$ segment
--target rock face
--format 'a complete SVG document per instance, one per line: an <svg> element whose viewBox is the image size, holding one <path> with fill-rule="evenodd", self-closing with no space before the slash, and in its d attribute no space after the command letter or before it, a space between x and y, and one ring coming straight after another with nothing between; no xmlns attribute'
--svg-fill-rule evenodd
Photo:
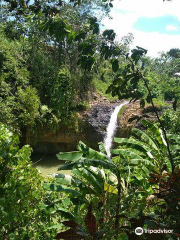
<svg viewBox="0 0 180 240"><path fill-rule="evenodd" d="M65 126L59 127L61 128L54 133L53 131L45 129L38 133L37 140L36 144L33 147L33 152L35 153L39 153L41 154L47 152L50 156L51 154L53 155L61 151L72 151L76 150L77 145L80 140L82 141L89 146L93 147L93 148L97 147L96 143L102 140L102 136L87 122L86 121L81 123L81 128L78 132Z"/></svg>
<svg viewBox="0 0 180 240"><path fill-rule="evenodd" d="M119 102L115 102L115 103L97 104L92 106L88 114L87 115L87 119L86 119L91 126L103 137L105 136L107 126L110 120L111 115L114 110L115 107L121 103Z"/></svg>
<svg viewBox="0 0 180 240"><path fill-rule="evenodd" d="M142 109L140 107L140 102L138 101L134 103L129 103L129 104L125 106L123 113L119 116L119 123L121 126L121 128L126 129L130 129L135 126L135 121L134 121L131 123L128 122L129 119L137 115L139 116L142 115Z"/></svg>
<svg viewBox="0 0 180 240"><path fill-rule="evenodd" d="M130 136L131 130L134 127L141 129L144 129L144 127L141 123L141 121L134 120L130 122L128 121L132 118L136 116L141 117L147 120L152 122L157 120L155 113L154 113L151 105L147 105L144 109L140 107L140 101L136 101L135 103L129 103L129 104L125 106L125 108L123 112L124 113L119 116L119 122L120 128L118 132L118 136L122 137L126 137ZM163 106L162 109L157 108L157 109L159 116L167 109L172 107L171 104L173 104L169 102L170 105L168 106Z"/></svg>
<svg viewBox="0 0 180 240"><path fill-rule="evenodd" d="M43 154L46 153L51 154L55 154L61 151L71 151L76 150L77 143L81 140L90 147L97 149L98 147L98 142L103 141L106 133L106 129L108 124L110 120L111 115L114 110L116 106L120 104L120 100L117 100L110 102L105 99L104 102L101 98L101 101L94 101L89 110L79 113L78 123L79 127L79 131L75 131L75 127L69 128L66 126L61 126L59 130L55 132L51 130L43 129L37 133L37 142L33 147L34 153L39 153ZM128 120L136 115L139 116L147 112L149 116L148 120L157 120L151 109L147 106L144 110L140 108L140 104L138 100L137 102L126 105L120 111L117 131L116 133L116 137L129 137L131 132L132 127L142 128L142 124L136 122L135 120L130 123L129 124Z"/></svg>
<svg viewBox="0 0 180 240"><path fill-rule="evenodd" d="M33 147L33 152L43 154L46 152L53 155L61 151L69 151L76 150L77 143L81 140L90 147L97 149L98 147L98 142L103 141L106 133L106 128L109 122L112 113L114 109L121 102L111 102L105 101L103 102L99 102L92 104L90 110L81 113L78 121L79 126L79 130L77 132L73 127L69 128L66 126L62 126L58 131L54 132L50 130L44 129L38 132L36 144Z"/></svg>

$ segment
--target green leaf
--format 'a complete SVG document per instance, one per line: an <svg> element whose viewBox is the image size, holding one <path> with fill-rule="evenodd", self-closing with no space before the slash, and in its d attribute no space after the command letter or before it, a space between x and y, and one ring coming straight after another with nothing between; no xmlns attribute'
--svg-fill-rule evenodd
<svg viewBox="0 0 180 240"><path fill-rule="evenodd" d="M128 122L131 123L135 120L138 121L141 119L141 116L136 115L128 119Z"/></svg>
<svg viewBox="0 0 180 240"><path fill-rule="evenodd" d="M154 170L155 166L150 160L146 159L131 159L130 163L134 165L144 164L143 165L143 166L147 166L153 168Z"/></svg>
<svg viewBox="0 0 180 240"><path fill-rule="evenodd" d="M146 133L146 132L136 128L133 128L132 131L134 134L144 142L156 150L159 151L159 148L158 147L151 137L147 134Z"/></svg>
<svg viewBox="0 0 180 240"><path fill-rule="evenodd" d="M58 212L64 217L67 219L71 220L75 220L75 216L70 212L66 209L64 208L59 208L55 211Z"/></svg>
<svg viewBox="0 0 180 240"><path fill-rule="evenodd" d="M145 179L144 178L141 174L137 173L135 173L134 176L139 180Z"/></svg>
<svg viewBox="0 0 180 240"><path fill-rule="evenodd" d="M83 183L78 179L73 176L64 174L57 174L56 176L55 174L55 178L58 180L56 180L58 184L68 185L72 186L70 185L76 186L78 186Z"/></svg>
<svg viewBox="0 0 180 240"><path fill-rule="evenodd" d="M166 145L162 132L162 130L160 129L152 123L144 119L141 121L144 126L148 127L148 129L150 129L152 133L159 143L160 144L161 144L165 146L166 146Z"/></svg>
<svg viewBox="0 0 180 240"><path fill-rule="evenodd" d="M65 164L59 167L58 170L72 170L76 165L77 167L77 162L72 162L74 163Z"/></svg>
<svg viewBox="0 0 180 240"><path fill-rule="evenodd" d="M119 63L117 59L113 59L111 60L112 68L113 72L117 72L119 68Z"/></svg>
<svg viewBox="0 0 180 240"><path fill-rule="evenodd" d="M106 155L107 155L106 149L105 148L103 142L100 142L98 143L100 152Z"/></svg>
<svg viewBox="0 0 180 240"><path fill-rule="evenodd" d="M174 134L167 134L168 139L175 141L177 144L180 144L180 135Z"/></svg>
<svg viewBox="0 0 180 240"><path fill-rule="evenodd" d="M105 169L110 169L111 171L116 173L117 169L116 165L111 162L110 163L108 159L107 161L102 160L98 160L92 159L93 160L87 159L83 159L85 160L82 160L68 164L66 164L58 168L58 170L72 170L74 168L78 168L76 169L86 166L88 166L101 167Z"/></svg>
<svg viewBox="0 0 180 240"><path fill-rule="evenodd" d="M136 150L141 151L145 154L149 151L150 151L150 149L142 143L141 142L134 139L119 138L115 138L114 141L117 143L124 145L129 148L130 147Z"/></svg>
<svg viewBox="0 0 180 240"><path fill-rule="evenodd" d="M133 154L135 154L139 156L145 156L146 154L139 150L128 147L128 148L112 149L111 151L112 153L117 155L122 154L125 152L127 152L128 155L129 153L129 152Z"/></svg>
<svg viewBox="0 0 180 240"><path fill-rule="evenodd" d="M89 169L81 168L80 169L76 169L76 173L75 171L73 172L77 174L75 175L79 175L82 179L82 177L86 179L87 180L87 184L91 184L96 192L97 194L101 194L103 193L102 189L103 191L103 187L97 179L96 176L95 176L89 171L87 170Z"/></svg>
<svg viewBox="0 0 180 240"><path fill-rule="evenodd" d="M109 40L114 41L116 35L113 29L108 29L110 30L106 30L103 32L103 36L107 38ZM107 5L108 7L108 4Z"/></svg>
<svg viewBox="0 0 180 240"><path fill-rule="evenodd" d="M78 41L82 39L86 39L85 38L87 34L87 32L83 32L85 31L79 33L75 36L75 40Z"/></svg>
<svg viewBox="0 0 180 240"><path fill-rule="evenodd" d="M141 99L140 103L140 107L143 108L145 107L145 100L143 99Z"/></svg>
<svg viewBox="0 0 180 240"><path fill-rule="evenodd" d="M48 229L61 229L62 228L62 224L56 224L54 225L53 225L47 228Z"/></svg>
<svg viewBox="0 0 180 240"><path fill-rule="evenodd" d="M173 103L173 108L176 112L177 106L177 104L178 100L176 98L175 101Z"/></svg>
<svg viewBox="0 0 180 240"><path fill-rule="evenodd" d="M57 158L60 160L71 161L76 161L82 158L83 153L79 151L74 151L70 152L64 152L57 154Z"/></svg>
<svg viewBox="0 0 180 240"><path fill-rule="evenodd" d="M87 145L80 141L78 145L78 150L79 150L83 153L83 157L85 157L87 159L96 159L108 161L107 160L109 161L108 156L93 149L87 146Z"/></svg>
<svg viewBox="0 0 180 240"><path fill-rule="evenodd" d="M141 155L144 156L146 155L140 151L139 151L132 149L135 151L130 150L133 148L129 149L129 148L127 149L113 149L112 148L111 153L122 156L129 159L134 158L140 157Z"/></svg>
<svg viewBox="0 0 180 240"><path fill-rule="evenodd" d="M109 193L117 194L118 192L117 187L113 186L109 184L105 183L104 186L104 191L108 192Z"/></svg>
<svg viewBox="0 0 180 240"><path fill-rule="evenodd" d="M45 183L44 186L45 189L51 191L64 192L71 195L75 197L80 196L81 196L81 194L75 190L74 190L70 188L63 187L62 185L53 184L49 183Z"/></svg>

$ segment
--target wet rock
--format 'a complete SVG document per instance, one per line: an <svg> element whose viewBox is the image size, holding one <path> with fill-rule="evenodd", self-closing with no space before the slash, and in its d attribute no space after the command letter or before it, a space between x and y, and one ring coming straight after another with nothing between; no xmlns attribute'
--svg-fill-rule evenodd
<svg viewBox="0 0 180 240"><path fill-rule="evenodd" d="M95 149L98 149L98 142L103 141L106 133L106 129L110 120L111 115L116 107L120 104L120 100L114 100L110 102L107 100L100 101L100 99L96 99L98 100L92 102L90 109L86 111L80 113L78 119L78 131L76 131L72 128L68 128L67 126L62 126L55 132L51 131L53 130L43 129L37 133L37 142L34 148L34 152L40 153L44 153L45 150L50 154L54 154L60 151L69 151L76 150L77 145L80 140L89 146ZM134 121L131 125L128 121L129 118L133 116L142 114L142 110L139 105L140 102L132 103L125 106L125 111L120 115L116 136L119 137L129 137L132 126L136 126Z"/></svg>
<svg viewBox="0 0 180 240"><path fill-rule="evenodd" d="M118 134L122 137L124 137L123 132L124 130L130 137L131 130L134 126L135 127L139 129L144 130L145 128L141 123L141 119L145 119L152 122L157 121L157 118L155 114L151 105L147 105L143 110L140 106L140 101L137 101L133 103L129 103L128 106L127 104L124 111L119 118L119 125L121 126L120 131ZM160 117L163 113L163 112L170 108L172 108L172 105L168 105L170 106L164 106L161 108L157 108L155 109L159 112L158 113ZM139 117L139 121L135 120L129 122L129 120L135 116ZM128 137L128 135L124 136L127 137ZM167 103L171 104L170 102Z"/></svg>
<svg viewBox="0 0 180 240"><path fill-rule="evenodd" d="M105 104L98 103L98 104L93 105L90 110L86 120L97 132L99 134L102 136L102 139L105 135L107 126L110 120L111 115L114 110L114 109L118 104L109 103Z"/></svg>

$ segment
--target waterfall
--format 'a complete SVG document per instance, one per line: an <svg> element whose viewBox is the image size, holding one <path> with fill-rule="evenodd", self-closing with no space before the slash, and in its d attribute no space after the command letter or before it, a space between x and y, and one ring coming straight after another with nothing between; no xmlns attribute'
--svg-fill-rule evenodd
<svg viewBox="0 0 180 240"><path fill-rule="evenodd" d="M111 157L111 153L110 151L112 146L113 140L114 135L117 127L117 120L118 114L121 108L129 102L125 102L123 103L118 106L116 106L112 114L108 125L106 131L106 135L104 140L104 144L107 154L109 158Z"/></svg>

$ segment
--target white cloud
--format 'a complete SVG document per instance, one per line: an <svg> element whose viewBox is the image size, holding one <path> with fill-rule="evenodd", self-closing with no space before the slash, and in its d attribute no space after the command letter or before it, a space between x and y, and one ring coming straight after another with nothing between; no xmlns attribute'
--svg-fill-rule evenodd
<svg viewBox="0 0 180 240"><path fill-rule="evenodd" d="M120 36L126 35L129 32L133 31L133 24L138 20L138 16L136 14L132 13L122 14L123 13L118 13L114 11L113 10L111 14L112 18L113 19L108 19L108 18L103 21L103 23L106 27L106 28L110 29L114 29L116 33Z"/></svg>
<svg viewBox="0 0 180 240"><path fill-rule="evenodd" d="M158 55L159 52L165 51L165 52L170 50L172 48L180 48L180 35L175 35L161 34L157 32L151 32L149 33L136 30L132 33L134 33L134 40L133 47L137 46L137 45L142 47L148 50L148 54L147 55L154 57Z"/></svg>
<svg viewBox="0 0 180 240"><path fill-rule="evenodd" d="M177 31L179 29L174 25L167 25L166 28L167 31Z"/></svg>
<svg viewBox="0 0 180 240"><path fill-rule="evenodd" d="M180 0L173 0L172 2L166 1L168 2L163 2L163 0L115 0L113 3L114 6L112 10L111 15L113 19L104 19L103 23L107 29L114 29L118 37L120 38L126 35L130 32L134 35L134 40L133 47L138 45L147 49L148 51L148 55L154 57L158 55L158 52L167 51L171 48L180 48L180 35L163 34L156 32L144 32L139 30L135 30L133 27L134 23L138 20L139 17L152 17L150 18L158 17L166 15L170 15L176 17L180 20ZM165 29L169 31L175 31L177 26L169 25Z"/></svg>
<svg viewBox="0 0 180 240"><path fill-rule="evenodd" d="M180 19L180 12L179 7L180 9L180 2L179 0L167 1L164 2L163 0L115 0L114 3L114 8L135 13L140 16L151 17L159 17L165 15L172 15Z"/></svg>

